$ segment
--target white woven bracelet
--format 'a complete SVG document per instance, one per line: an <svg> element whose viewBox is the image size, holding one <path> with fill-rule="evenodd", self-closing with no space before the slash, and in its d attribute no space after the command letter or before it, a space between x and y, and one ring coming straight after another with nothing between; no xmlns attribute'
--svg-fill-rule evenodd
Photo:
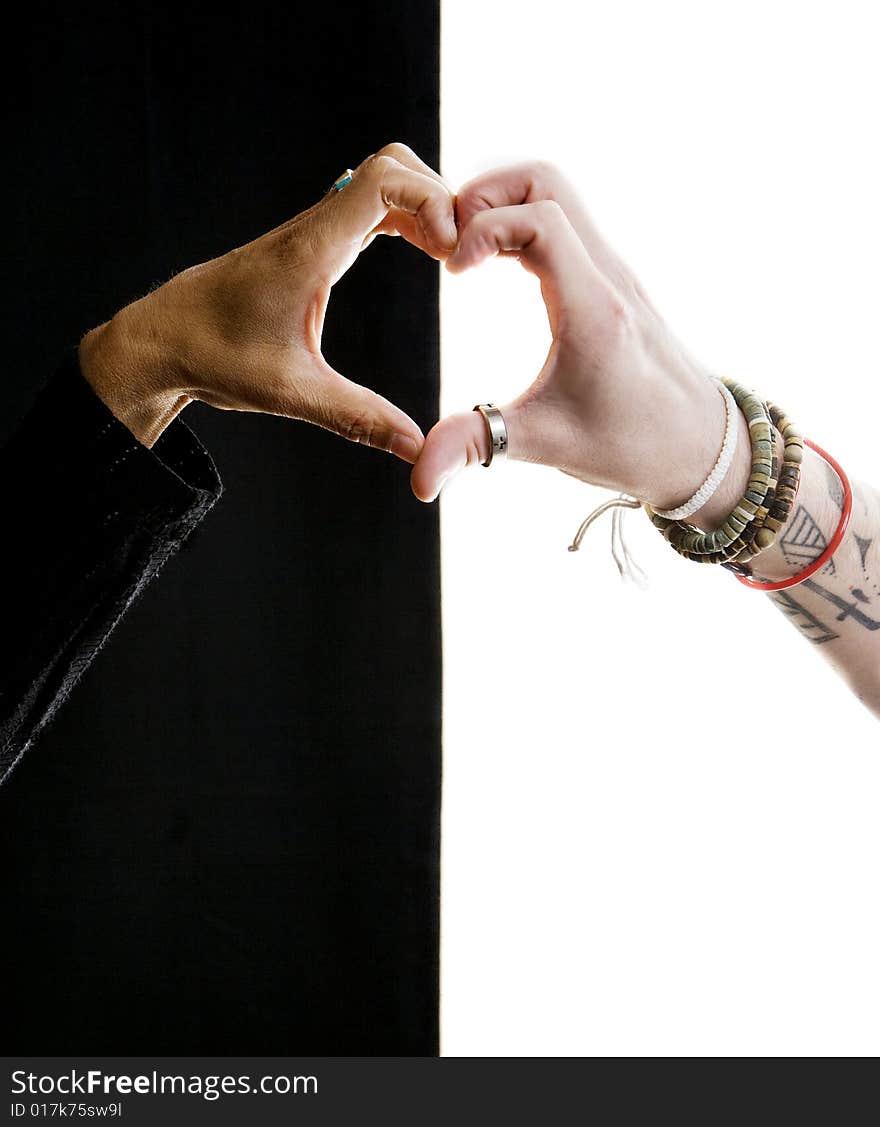
<svg viewBox="0 0 880 1127"><path fill-rule="evenodd" d="M660 517L670 520L684 520L704 506L715 493L724 479L732 463L738 440L738 424L739 410L731 393L724 383L716 379L714 381L725 401L726 413L726 425L722 447L716 463L705 481L687 502L673 510L654 510Z"/></svg>

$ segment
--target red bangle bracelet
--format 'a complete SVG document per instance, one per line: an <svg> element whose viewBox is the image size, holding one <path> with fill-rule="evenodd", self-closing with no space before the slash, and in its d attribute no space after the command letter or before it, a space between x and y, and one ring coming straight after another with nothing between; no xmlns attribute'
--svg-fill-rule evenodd
<svg viewBox="0 0 880 1127"><path fill-rule="evenodd" d="M773 592L783 590L799 584L809 578L825 566L840 546L848 527L852 511L853 499L851 484L846 474L837 461L820 447L808 439L804 439L804 443L824 460L835 471L842 485L844 496L840 521L833 537L821 555L803 571L793 577L776 582L763 582L750 576L734 572L737 579L745 586L765 592Z"/></svg>

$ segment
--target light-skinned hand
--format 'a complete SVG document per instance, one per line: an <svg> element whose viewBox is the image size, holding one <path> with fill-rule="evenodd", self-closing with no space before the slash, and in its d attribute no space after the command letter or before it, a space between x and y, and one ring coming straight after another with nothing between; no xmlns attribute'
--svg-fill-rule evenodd
<svg viewBox="0 0 880 1127"><path fill-rule="evenodd" d="M457 201L459 243L445 265L456 275L496 255L513 257L539 278L553 339L545 364L531 385L510 403L501 406L508 431L508 457L553 466L584 481L629 494L663 509L679 505L699 487L717 458L725 426L725 404L705 371L687 355L645 294L637 279L603 238L565 177L548 164L532 163L490 171L461 188ZM412 488L420 500L433 501L448 478L463 468L480 464L488 455L488 435L481 415L469 411L442 419L431 431L412 473ZM720 511L729 499L722 489L711 504ZM738 455L748 459L748 443L739 443ZM693 519L714 517L706 509Z"/></svg>

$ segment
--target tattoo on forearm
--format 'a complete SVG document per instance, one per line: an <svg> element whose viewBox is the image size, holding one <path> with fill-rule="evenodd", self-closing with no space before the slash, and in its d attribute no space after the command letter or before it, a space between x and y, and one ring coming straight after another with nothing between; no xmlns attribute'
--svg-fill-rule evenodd
<svg viewBox="0 0 880 1127"><path fill-rule="evenodd" d="M851 620L862 628L871 632L880 629L880 623L868 614L865 608L871 606L871 600L861 588L851 588L849 600L811 579L803 581L802 587L829 602L839 611L834 620L839 623ZM786 590L771 596L772 600L806 638L817 645L833 641L840 637L836 630Z"/></svg>
<svg viewBox="0 0 880 1127"><path fill-rule="evenodd" d="M866 569L866 562L867 554L873 542L870 538L863 538L854 532L854 537L860 553L861 563L864 572Z"/></svg>
<svg viewBox="0 0 880 1127"><path fill-rule="evenodd" d="M811 579L807 579L802 585L831 603L838 608L840 612L836 617L836 621L841 622L851 618L866 630L873 631L880 629L880 622L870 617L861 607L870 605L870 599L860 588L852 588L850 592L854 601L849 601Z"/></svg>
<svg viewBox="0 0 880 1127"><path fill-rule="evenodd" d="M780 545L786 560L789 564L806 567L818 559L828 546L828 542L821 529L804 505L799 504L784 531L780 540ZM835 574L835 566L832 558L823 570L829 574Z"/></svg>
<svg viewBox="0 0 880 1127"><path fill-rule="evenodd" d="M787 592L784 591L771 595L771 599L792 622L801 633L810 641L818 646L836 639L840 636Z"/></svg>
<svg viewBox="0 0 880 1127"><path fill-rule="evenodd" d="M837 474L831 466L824 462L828 493L838 509L842 510L844 502L844 492L842 484Z"/></svg>

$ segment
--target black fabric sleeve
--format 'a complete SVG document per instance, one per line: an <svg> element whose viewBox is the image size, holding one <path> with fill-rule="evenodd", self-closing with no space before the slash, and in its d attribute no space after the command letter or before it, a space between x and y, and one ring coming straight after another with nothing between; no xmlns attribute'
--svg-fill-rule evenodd
<svg viewBox="0 0 880 1127"><path fill-rule="evenodd" d="M0 785L76 684L123 614L219 498L222 487L212 459L185 424L176 419L151 449L142 446L94 393L80 373L74 352L70 354L0 454L0 520L2 528L0 607Z"/></svg>

